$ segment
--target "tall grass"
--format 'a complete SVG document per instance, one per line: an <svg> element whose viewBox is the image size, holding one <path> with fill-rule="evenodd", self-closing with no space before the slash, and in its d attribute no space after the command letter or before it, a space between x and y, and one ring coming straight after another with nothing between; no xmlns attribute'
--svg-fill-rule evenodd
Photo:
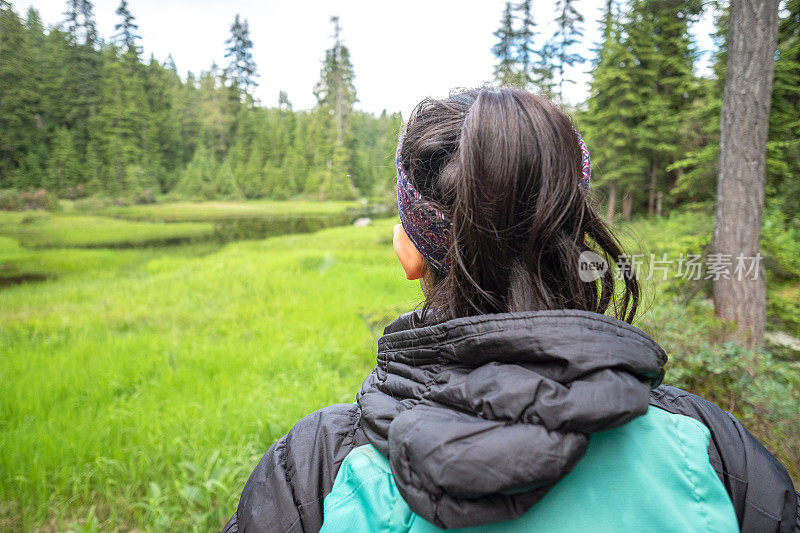
<svg viewBox="0 0 800 533"><path fill-rule="evenodd" d="M78 276L0 291L0 475L1 529L28 530L55 523L59 529L95 523L102 529L141 528L149 530L207 531L220 527L233 510L246 477L269 444L306 413L330 403L349 402L374 363L375 338L381 326L420 299L419 287L404 280L390 246L391 220L366 228L337 228L315 234L233 244L200 258L164 256L106 276Z"/></svg>
<svg viewBox="0 0 800 533"><path fill-rule="evenodd" d="M360 206L357 201L328 201L324 202L295 200L286 201L254 200L250 201L175 202L124 206L105 205L89 202L66 204L67 208L92 214L134 220L169 222L192 221L213 221L251 216L325 214L338 213Z"/></svg>

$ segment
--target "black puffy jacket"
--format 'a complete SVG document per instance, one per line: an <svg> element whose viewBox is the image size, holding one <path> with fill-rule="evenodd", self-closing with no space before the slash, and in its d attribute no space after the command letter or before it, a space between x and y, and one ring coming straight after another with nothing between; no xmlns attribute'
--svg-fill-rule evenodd
<svg viewBox="0 0 800 533"><path fill-rule="evenodd" d="M497 314L462 318L423 328L412 327L415 314L407 313L387 326L379 342L377 365L357 394L357 403L330 406L308 415L271 446L247 481L238 507L223 532L319 531L323 522L323 501L331 491L342 461L353 449L370 443L389 459L396 486L414 513L442 528L461 527L514 519L538 502L585 455L590 434L623 425L653 407L695 419L710 430L709 461L731 499L741 531L757 533L800 531L800 500L785 469L733 416L711 403L680 389L660 384L667 357L661 347L639 329L621 321L591 312L565 310ZM436 468L443 461L469 466L445 471ZM507 468L502 457L523 458ZM480 446L475 446L475 434L481 434Z"/></svg>

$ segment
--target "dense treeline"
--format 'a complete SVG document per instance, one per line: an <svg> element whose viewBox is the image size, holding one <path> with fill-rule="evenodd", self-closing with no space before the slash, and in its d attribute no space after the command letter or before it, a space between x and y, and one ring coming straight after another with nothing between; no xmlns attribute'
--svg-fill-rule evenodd
<svg viewBox="0 0 800 533"><path fill-rule="evenodd" d="M62 196L100 195L148 200L163 193L195 198L285 198L299 195L334 199L380 194L392 189L392 150L401 117L385 113L377 117L352 109L357 97L349 51L341 40L338 19L334 19L334 44L324 54L319 83L313 88L318 104L312 110L294 111L285 93L274 108L262 106L251 97L257 73L246 19L235 18L226 55L231 64L181 78L170 56L163 64L152 57L143 61L136 23L125 0L119 5L117 32L108 42L98 37L90 0L67 0L64 24L46 30L34 8L21 18L7 1L0 2L0 189L46 190ZM576 118L593 154L597 190L603 193L609 214L655 213L685 204L714 201L719 153L719 115L725 76L727 10L723 1L712 6L718 13L717 49L712 76L695 75L698 54L688 30L705 9L701 0L606 0L602 21L603 37L593 56L590 96L576 111ZM584 19L571 0L557 0L553 14L557 31L549 37L537 33L537 22L549 15L526 0L507 4L497 31L495 78L501 83L525 86L559 99L570 80L565 69L584 62L589 55L582 41ZM766 192L769 205L791 218L800 214L800 182L793 178L800 170L800 0L785 0L782 5L771 114Z"/></svg>
<svg viewBox="0 0 800 533"><path fill-rule="evenodd" d="M378 194L390 188L393 176L393 151L401 116L384 112L379 117L352 109L356 98L349 52L339 37L338 20L334 20L336 35L332 48L325 52L319 83L314 89L319 104L308 111L294 111L285 92L276 107L262 107L251 97L256 75L247 21L236 16L226 48L230 65L181 78L171 57L162 63L152 57L143 61L135 19L125 0L119 5L117 31L109 42L98 37L90 0L67 0L64 24L46 30L37 11L31 7L23 19L6 0L0 2L0 189L45 190L65 198L95 195L146 201L167 192L185 198L286 198L296 196L341 199Z"/></svg>
<svg viewBox="0 0 800 533"><path fill-rule="evenodd" d="M719 155L719 117L725 79L727 8L725 2L716 2L709 8L717 10L717 49L712 75L703 77L694 74L698 53L689 33L689 26L700 17L704 6L702 0L606 0L601 24L604 32L591 68L591 90L588 100L576 109L576 121L592 152L595 184L606 198L609 218L621 209L626 219L637 213L655 214L672 207L714 202ZM782 2L769 127L766 192L768 208L791 220L800 217L800 142L800 0L789 0ZM501 82L536 88L549 96L558 95L565 80L563 67L580 61L577 47L583 21L573 6L573 0L559 0L556 4L557 33L538 47L529 0L507 5L497 33L495 78Z"/></svg>

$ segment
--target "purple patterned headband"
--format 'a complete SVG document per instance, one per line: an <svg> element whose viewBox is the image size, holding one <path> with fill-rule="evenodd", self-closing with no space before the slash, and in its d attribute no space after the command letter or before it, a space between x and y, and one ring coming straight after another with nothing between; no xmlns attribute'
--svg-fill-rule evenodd
<svg viewBox="0 0 800 533"><path fill-rule="evenodd" d="M396 156L397 176L397 194L399 214L403 228L410 239L421 254L429 263L442 272L448 271L450 267L448 252L451 240L451 222L448 217L431 202L419 193L412 183L401 161L402 136L398 144ZM576 131L582 155L582 176L579 185L584 191L588 191L589 183L591 176L591 163L588 149L580 134Z"/></svg>

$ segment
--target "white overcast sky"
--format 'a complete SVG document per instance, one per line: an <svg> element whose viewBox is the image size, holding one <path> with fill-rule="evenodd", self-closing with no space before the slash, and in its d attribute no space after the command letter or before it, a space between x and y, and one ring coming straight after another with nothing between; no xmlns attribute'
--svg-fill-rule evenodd
<svg viewBox="0 0 800 533"><path fill-rule="evenodd" d="M417 103L426 96L443 97L454 87L471 87L491 80L494 61L491 50L496 38L492 35L499 25L506 0L305 0L285 1L263 0L129 0L129 7L138 24L145 58L152 54L162 61L171 53L182 76L188 71L208 70L214 60L219 65L225 65L224 50L230 26L237 12L248 20L259 75L256 96L267 106L277 106L279 90L286 90L296 110L314 106L313 87L319 76L324 50L332 45L331 15L339 15L344 43L350 50L356 77L357 107L370 112L401 111L405 118ZM590 59L600 36L600 19L604 0L577 0L576 4L584 16L584 43L574 50ZM15 10L23 16L31 5L38 9L46 26L59 24L64 19L66 0L11 0ZM94 9L99 33L105 40L113 36L118 0L95 0ZM588 89L588 62L567 72L578 83L565 86L565 103L576 104L585 99ZM539 40L552 36L555 0L536 0L533 5ZM692 29L699 50L711 50L712 16L707 15ZM698 68L705 73L710 54L706 51Z"/></svg>

